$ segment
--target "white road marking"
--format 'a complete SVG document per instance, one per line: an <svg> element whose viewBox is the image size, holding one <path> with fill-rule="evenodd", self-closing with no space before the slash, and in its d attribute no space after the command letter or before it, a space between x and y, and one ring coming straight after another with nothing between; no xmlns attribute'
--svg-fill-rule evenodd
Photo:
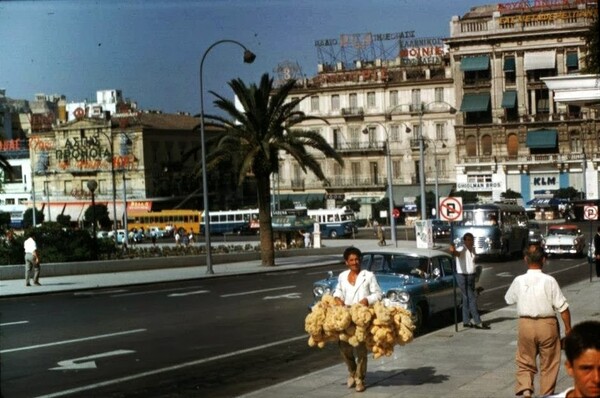
<svg viewBox="0 0 600 398"><path fill-rule="evenodd" d="M237 293L227 294L226 294L219 296L223 298L226 297L230 297L246 295L260 293L262 293L270 291L281 290L297 288L295 287L297 286L293 285L291 286L286 286L274 288L258 290Z"/></svg>
<svg viewBox="0 0 600 398"><path fill-rule="evenodd" d="M73 343L112 337L142 332L146 331L146 329L136 329L132 330L107 334L87 337L76 339L55 342L30 346L21 347L10 349L0 350L0 353L7 353L34 349L53 346Z"/></svg>
<svg viewBox="0 0 600 398"><path fill-rule="evenodd" d="M16 321L14 322L0 323L0 327L7 326L11 326L16 325L29 323L29 321Z"/></svg>
<svg viewBox="0 0 600 398"><path fill-rule="evenodd" d="M226 358L251 352L303 339L307 339L307 335L303 335L259 346L241 350L208 358L193 361L153 370L101 382L49 394L38 397L39 398L53 398L71 394L78 393L129 381L145 377L198 365L209 362Z"/></svg>
<svg viewBox="0 0 600 398"><path fill-rule="evenodd" d="M125 292L128 290L126 289L111 289L113 290L101 291L86 291L76 292L72 294L75 296L96 296L112 294L116 293Z"/></svg>
<svg viewBox="0 0 600 398"><path fill-rule="evenodd" d="M275 296L267 296L263 297L263 300L267 300L284 298L289 299L297 299L301 298L301 293L297 292L293 292L295 293L291 293Z"/></svg>
<svg viewBox="0 0 600 398"><path fill-rule="evenodd" d="M513 274L509 272L502 272L495 275L499 276L497 277L502 277L504 278L509 277L513 277Z"/></svg>
<svg viewBox="0 0 600 398"><path fill-rule="evenodd" d="M179 293L173 293L168 295L167 297L179 297L193 295L208 293L211 291L207 290L198 290L200 291L195 291Z"/></svg>
<svg viewBox="0 0 600 398"><path fill-rule="evenodd" d="M48 369L50 370L74 370L93 369L97 368L96 362L93 360L112 356L128 354L133 353L136 351L128 350L117 350L79 358L64 360L57 363L60 366Z"/></svg>
<svg viewBox="0 0 600 398"><path fill-rule="evenodd" d="M121 297L130 296L141 295L152 294L177 291L186 290L192 289L189 287L183 287L179 288L161 289L148 291L140 292L133 292L121 294L119 294L111 296L112 297Z"/></svg>

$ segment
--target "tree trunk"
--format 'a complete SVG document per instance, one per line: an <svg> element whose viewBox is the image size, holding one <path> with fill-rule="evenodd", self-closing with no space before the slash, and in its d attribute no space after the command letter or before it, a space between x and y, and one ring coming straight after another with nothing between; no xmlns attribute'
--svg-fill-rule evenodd
<svg viewBox="0 0 600 398"><path fill-rule="evenodd" d="M271 215L270 190L270 175L260 176L256 175L257 185L259 217L260 229L261 257L262 266L275 266L275 259L272 224Z"/></svg>

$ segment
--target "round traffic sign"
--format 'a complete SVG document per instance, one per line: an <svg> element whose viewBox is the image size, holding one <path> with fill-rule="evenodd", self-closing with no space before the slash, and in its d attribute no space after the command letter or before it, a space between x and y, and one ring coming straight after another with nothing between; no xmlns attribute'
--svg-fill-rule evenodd
<svg viewBox="0 0 600 398"><path fill-rule="evenodd" d="M440 214L440 218L446 221L458 221L462 220L462 197L445 197L440 202L440 208L439 210Z"/></svg>
<svg viewBox="0 0 600 398"><path fill-rule="evenodd" d="M598 206L591 205L587 205L585 206L584 207L584 219L587 220L598 220Z"/></svg>
<svg viewBox="0 0 600 398"><path fill-rule="evenodd" d="M394 208L392 212L393 217L395 218L399 218L400 216L400 210L396 208Z"/></svg>

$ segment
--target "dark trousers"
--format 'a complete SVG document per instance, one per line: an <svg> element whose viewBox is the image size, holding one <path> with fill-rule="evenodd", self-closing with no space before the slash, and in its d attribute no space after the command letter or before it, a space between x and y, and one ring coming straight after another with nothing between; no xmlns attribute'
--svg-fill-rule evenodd
<svg viewBox="0 0 600 398"><path fill-rule="evenodd" d="M456 274L457 283L462 293L462 314L463 324L468 324L472 317L474 324L481 324L481 319L477 307L477 300L475 292L475 284L476 274Z"/></svg>

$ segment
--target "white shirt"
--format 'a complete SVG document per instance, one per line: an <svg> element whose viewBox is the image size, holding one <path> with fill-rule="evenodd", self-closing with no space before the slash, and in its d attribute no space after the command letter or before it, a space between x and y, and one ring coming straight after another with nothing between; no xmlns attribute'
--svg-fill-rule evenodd
<svg viewBox="0 0 600 398"><path fill-rule="evenodd" d="M349 306L359 302L366 297L370 306L382 298L382 292L374 274L372 272L365 270L361 270L357 277L354 286L349 282L348 277L350 270L346 270L339 275L338 279L338 283L333 293L333 296L342 299L345 305Z"/></svg>
<svg viewBox="0 0 600 398"><path fill-rule="evenodd" d="M36 243L32 237L29 237L24 243L24 249L26 254L32 254L37 250L37 246Z"/></svg>
<svg viewBox="0 0 600 398"><path fill-rule="evenodd" d="M557 282L552 276L545 274L540 270L529 269L526 273L515 278L505 295L505 300L508 305L517 303L517 312L519 316L538 317L550 317L555 316L555 311L562 312L568 308L568 304Z"/></svg>
<svg viewBox="0 0 600 398"><path fill-rule="evenodd" d="M476 271L475 257L475 253L470 251L465 247L460 250L456 250L459 252L459 256L456 257L456 272L459 274L474 274Z"/></svg>
<svg viewBox="0 0 600 398"><path fill-rule="evenodd" d="M547 396L544 398L566 398L568 393L573 391L576 389L573 387L571 387L566 390L560 393Z"/></svg>

